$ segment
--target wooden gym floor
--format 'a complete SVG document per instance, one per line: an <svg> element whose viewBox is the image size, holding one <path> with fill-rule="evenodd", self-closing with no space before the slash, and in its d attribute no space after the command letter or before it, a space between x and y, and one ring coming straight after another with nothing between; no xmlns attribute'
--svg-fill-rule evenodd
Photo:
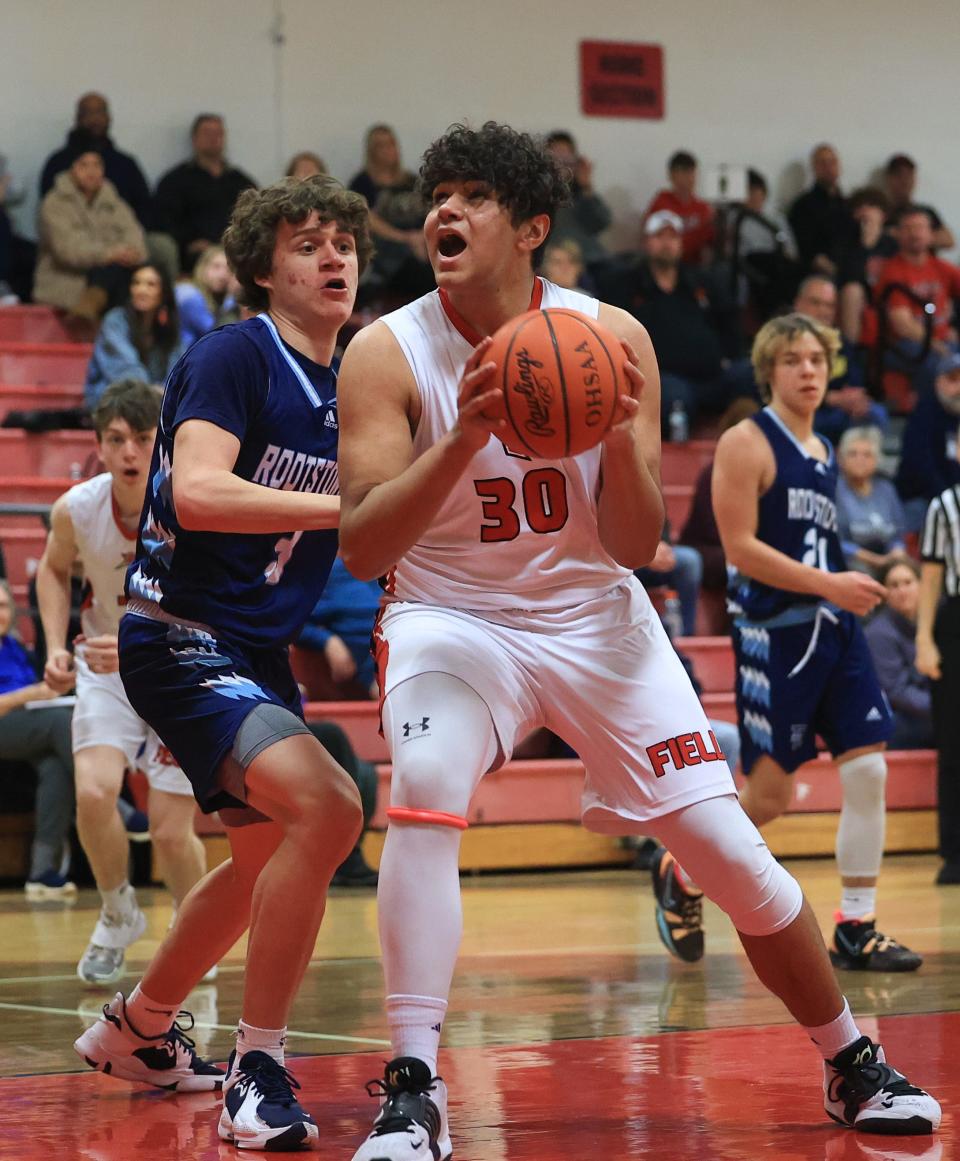
<svg viewBox="0 0 960 1161"><path fill-rule="evenodd" d="M960 889L933 886L937 861L929 855L888 858L882 883L881 927L927 956L916 975L845 975L843 985L865 1031L882 1040L893 1063L941 1099L945 1125L935 1138L870 1137L834 1127L821 1112L819 1057L779 1005L754 979L725 917L707 905L708 957L698 966L670 961L656 939L647 874L625 870L464 878L465 937L439 1068L450 1085L454 1161L616 1161L649 1156L678 1161L773 1158L779 1161L947 1161L960 1155ZM183 1097L144 1089L80 1069L70 1044L111 994L83 988L74 971L96 916L96 895L84 891L75 905L28 904L12 890L0 895L0 1155L21 1161L123 1161L135 1157L210 1159L237 1156L216 1138L217 1097L207 1094ZM349 1161L376 1108L362 1084L380 1073L389 1049L384 1033L373 891L334 890L316 954L291 1017L288 1050L307 1105L321 1122L322 1158ZM190 998L202 1051L222 1062L230 1050L241 990L242 946L225 960L216 983L200 987ZM838 887L831 860L792 863L827 931ZM127 992L167 926L170 908L163 891L140 891L150 919L146 937L131 950Z"/></svg>

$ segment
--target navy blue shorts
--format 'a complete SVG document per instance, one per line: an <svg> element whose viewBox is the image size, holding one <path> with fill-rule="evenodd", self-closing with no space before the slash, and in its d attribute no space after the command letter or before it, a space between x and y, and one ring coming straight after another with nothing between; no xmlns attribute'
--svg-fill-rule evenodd
<svg viewBox="0 0 960 1161"><path fill-rule="evenodd" d="M878 681L865 636L855 615L821 605L816 615L794 624L754 623L738 620L733 629L736 670L736 697L744 773L749 773L759 758L767 754L789 774L817 755L816 736L822 737L833 756L889 740L893 726L891 710Z"/></svg>
<svg viewBox="0 0 960 1161"><path fill-rule="evenodd" d="M289 665L287 648L254 649L200 630L158 621L129 613L122 618L119 632L120 674L132 707L160 736L190 781L199 804L204 813L241 808L250 810L242 800L224 790L219 783L221 762L230 752L242 723L257 704L272 703L283 707L303 719L302 700Z"/></svg>

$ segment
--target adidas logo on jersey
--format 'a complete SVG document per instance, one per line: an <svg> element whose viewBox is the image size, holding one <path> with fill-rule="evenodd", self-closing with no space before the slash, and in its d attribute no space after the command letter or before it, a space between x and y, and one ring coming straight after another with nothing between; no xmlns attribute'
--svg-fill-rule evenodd
<svg viewBox="0 0 960 1161"><path fill-rule="evenodd" d="M338 424L336 415L333 410L328 410L324 420L324 426L329 428L338 429Z"/></svg>
<svg viewBox="0 0 960 1161"><path fill-rule="evenodd" d="M883 715L879 709L875 706L868 711L865 721L879 721L883 720Z"/></svg>

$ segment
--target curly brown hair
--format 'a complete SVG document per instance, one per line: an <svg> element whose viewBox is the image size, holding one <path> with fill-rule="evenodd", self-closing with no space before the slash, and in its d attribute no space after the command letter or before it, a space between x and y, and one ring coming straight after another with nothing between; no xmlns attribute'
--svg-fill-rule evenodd
<svg viewBox="0 0 960 1161"><path fill-rule="evenodd" d="M536 139L505 124L488 121L479 129L472 129L462 124L453 124L445 134L430 145L424 155L419 174L419 184L424 197L429 201L437 184L449 181L478 181L488 185L501 205L509 211L514 227L538 214L546 214L553 220L558 209L570 201L570 188L557 162Z"/></svg>
<svg viewBox="0 0 960 1161"><path fill-rule="evenodd" d="M316 210L324 223L335 222L352 235L355 241L359 270L362 274L373 253L367 204L360 195L347 190L329 175L315 175L303 180L285 178L263 189L248 189L239 196L223 239L223 245L230 265L241 287L241 300L255 312L269 308L269 292L255 280L268 277L273 267L277 228L282 220L294 225L303 221Z"/></svg>

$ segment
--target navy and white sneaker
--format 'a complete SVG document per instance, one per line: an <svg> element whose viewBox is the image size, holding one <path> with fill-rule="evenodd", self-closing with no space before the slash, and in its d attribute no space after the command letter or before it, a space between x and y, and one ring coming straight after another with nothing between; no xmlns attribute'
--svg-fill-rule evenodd
<svg viewBox="0 0 960 1161"><path fill-rule="evenodd" d="M218 1128L220 1138L233 1143L239 1148L272 1151L294 1151L319 1148L319 1130L314 1118L300 1106L294 1093L300 1086L291 1073L264 1051L250 1050L238 1058L235 1050L230 1057L223 1092L223 1107Z"/></svg>
<svg viewBox="0 0 960 1161"><path fill-rule="evenodd" d="M445 1161L453 1155L447 1120L447 1094L445 1085L441 1078L432 1076L429 1067L422 1061L413 1057L399 1057L386 1064L383 1080L371 1080L366 1087L369 1095L384 1097L370 1134L354 1156L353 1161Z"/></svg>
<svg viewBox="0 0 960 1161"><path fill-rule="evenodd" d="M223 1070L200 1058L195 1051L194 1041L185 1034L193 1027L193 1018L190 1012L180 1012L180 1017L189 1018L190 1023L183 1027L175 1022L167 1033L156 1037L143 1037L131 1026L127 1017L123 994L118 992L113 1001L103 1007L103 1015L74 1042L74 1049L90 1067L115 1077L178 1092L219 1091L222 1087L225 1075Z"/></svg>
<svg viewBox="0 0 960 1161"><path fill-rule="evenodd" d="M937 1101L926 1092L910 1084L905 1077L886 1063L882 1047L863 1036L832 1059L824 1062L824 1097L826 1113L835 1121L865 1132L892 1135L916 1135L933 1133L940 1124L941 1110Z"/></svg>

